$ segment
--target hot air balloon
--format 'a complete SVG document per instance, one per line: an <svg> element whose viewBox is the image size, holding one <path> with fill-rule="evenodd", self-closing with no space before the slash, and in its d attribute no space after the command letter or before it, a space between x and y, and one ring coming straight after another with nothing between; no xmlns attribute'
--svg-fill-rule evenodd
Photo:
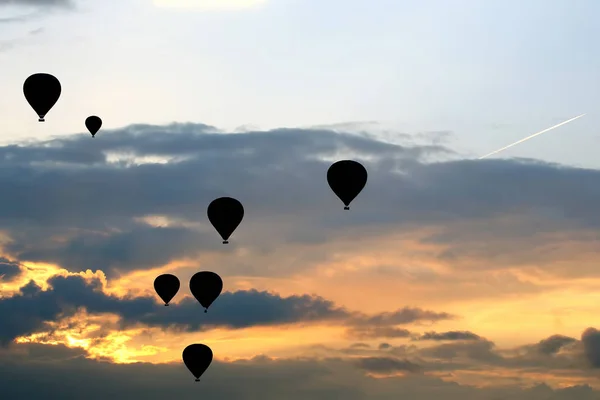
<svg viewBox="0 0 600 400"><path fill-rule="evenodd" d="M159 296L165 303L165 307L169 305L168 303L172 300L177 293L180 287L180 283L179 279L175 276L171 274L162 274L155 279L154 283L154 287L156 292Z"/></svg>
<svg viewBox="0 0 600 400"><path fill-rule="evenodd" d="M94 139L96 133L98 132L102 125L102 119L96 116L90 116L85 120L85 124Z"/></svg>
<svg viewBox="0 0 600 400"><path fill-rule="evenodd" d="M23 84L23 91L27 101L39 117L39 122L43 122L45 121L44 117L57 102L61 94L61 85L58 79L51 74L43 73L37 73L28 77Z"/></svg>
<svg viewBox="0 0 600 400"><path fill-rule="evenodd" d="M204 308L205 308L205 314L212 303L213 303L220 294L223 288L223 282L220 276L213 272L203 271L195 274L191 277L189 285L191 293Z"/></svg>
<svg viewBox="0 0 600 400"><path fill-rule="evenodd" d="M350 203L355 199L365 186L367 181L367 172L363 165L355 161L349 160L342 160L331 165L327 172L327 180L329 185L333 191L345 205L344 209L349 210Z"/></svg>
<svg viewBox="0 0 600 400"><path fill-rule="evenodd" d="M192 344L183 349L182 357L185 365L195 378L196 382L200 381L200 377L205 372L212 362L213 356L212 350L207 346L203 344Z"/></svg>
<svg viewBox="0 0 600 400"><path fill-rule="evenodd" d="M212 201L209 205L207 212L209 221L214 227L223 239L223 244L227 244L230 236L240 224L244 216L244 209L241 203L236 199L228 197L222 197Z"/></svg>

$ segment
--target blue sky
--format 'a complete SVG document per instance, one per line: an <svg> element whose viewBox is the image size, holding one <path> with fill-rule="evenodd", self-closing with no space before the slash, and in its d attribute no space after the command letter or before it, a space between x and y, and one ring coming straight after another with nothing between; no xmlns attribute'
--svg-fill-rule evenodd
<svg viewBox="0 0 600 400"><path fill-rule="evenodd" d="M265 128L319 125L373 120L398 132L452 131L455 147L470 156L478 156L586 111L588 115L571 125L510 150L509 156L531 157L578 165L597 166L596 105L600 103L599 58L596 41L600 31L595 19L600 6L592 0L568 1L544 0L488 2L427 0L423 1L360 1L269 0L255 7L212 11L190 8L173 9L154 7L152 1L126 0L109 2L78 2L76 11L49 10L25 23L3 23L0 28L5 42L15 41L15 46L0 52L3 71L0 81L7 94L1 101L0 116L11 129L10 139L82 131L81 116L95 114L102 116L108 129L140 121L159 124L174 121L202 122L226 129L247 125ZM37 126L22 98L21 85L26 75L41 71L53 72L63 82L64 94L45 127ZM13 15L27 13L11 7ZM29 32L43 28L32 36Z"/></svg>

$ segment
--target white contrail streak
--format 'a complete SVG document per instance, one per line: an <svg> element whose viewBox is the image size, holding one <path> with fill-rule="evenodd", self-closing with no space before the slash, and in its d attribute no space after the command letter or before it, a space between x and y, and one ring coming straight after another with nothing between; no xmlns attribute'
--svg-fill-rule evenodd
<svg viewBox="0 0 600 400"><path fill-rule="evenodd" d="M526 141L534 137L542 134L559 127L577 119L587 114L582 114L580 115L565 121L546 129L536 133L518 141L500 149L492 152L486 155L479 157L479 159L483 159L487 157L500 152L504 150Z"/></svg>

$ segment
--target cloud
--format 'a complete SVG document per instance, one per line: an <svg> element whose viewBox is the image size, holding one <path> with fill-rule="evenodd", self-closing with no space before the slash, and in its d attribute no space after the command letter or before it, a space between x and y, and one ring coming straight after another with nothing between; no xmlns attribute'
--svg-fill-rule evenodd
<svg viewBox="0 0 600 400"><path fill-rule="evenodd" d="M9 281L15 278L21 274L21 268L19 264L15 262L9 260L5 258L0 257L0 281Z"/></svg>
<svg viewBox="0 0 600 400"><path fill-rule="evenodd" d="M600 368L600 331L594 328L589 328L583 332L581 340L583 344L584 348L584 354L586 359L593 368Z"/></svg>
<svg viewBox="0 0 600 400"><path fill-rule="evenodd" d="M314 159L335 152L341 147L371 155L407 158L400 153L405 152L411 159L428 150L424 147L411 149L388 145L364 138L324 131L283 130L245 134L228 134L214 133L214 128L201 125L184 124L167 127L133 126L118 132L105 132L101 143L93 148L81 138L60 139L27 146L8 146L0 148L0 159L7 169L0 180L9 191L4 204L11 212L0 213L0 219L5 222L13 241L4 248L22 260L54 262L72 270L79 270L95 266L102 267L110 275L116 271L161 265L178 256L192 256L203 250L214 249L214 232L212 227L196 228L178 227L159 229L136 222L136 218L151 214L187 221L194 220L206 213L206 207L211 200L222 195L235 195L243 201L248 214L239 231L246 226L251 229L260 221L262 226L269 226L278 218L288 218L291 210L322 213L326 203L335 204L324 181L313 179L327 170L328 162ZM109 163L111 155L127 153L139 157L169 157L176 160L171 163L132 165ZM319 240L319 230L324 227L296 223L297 229L282 236L283 241L305 242ZM273 248L282 242L271 236L271 244L247 243L259 249ZM272 198L266 202L263 193L277 193L277 202ZM107 199L102 193L119 193L118 197ZM153 250L157 241L161 243L160 255ZM20 171L20 178L12 174L11 169ZM61 241L47 240L59 236Z"/></svg>
<svg viewBox="0 0 600 400"><path fill-rule="evenodd" d="M450 331L448 332L443 332L439 333L433 332L427 332L422 335L418 337L414 338L414 340L418 340L441 341L469 340L477 340L481 339L481 337L471 332L467 331Z"/></svg>
<svg viewBox="0 0 600 400"><path fill-rule="evenodd" d="M485 259L487 269L503 268L507 264L526 266L533 261L548 263L547 272L570 277L598 274L589 259L577 269L567 268L560 261L573 259L573 242L585 248L587 258L600 256L594 233L600 226L600 220L593 206L600 200L600 172L530 161L489 160L425 163L430 154L443 154L447 149L439 145L400 146L379 142L374 139L325 130L280 129L266 132L224 133L202 124L174 124L166 126L135 125L103 133L93 148L85 135L0 148L0 183L6 192L0 210L0 222L13 241L4 246L7 253L20 260L52 262L74 271L100 267L110 276L131 270L161 266L175 259L224 252L205 217L207 204L218 196L229 195L240 199L248 212L227 249L243 247L250 255L272 254L285 245L315 245L336 237L343 228L346 237L358 238L360 231L370 229L381 237L390 232L411 232L417 226L438 228L421 241L441 247L433 256L457 269L477 269ZM352 207L353 218L338 218L336 212L339 203L323 179L332 159L351 157L361 160L369 169L369 182ZM312 266L311 261L294 265L294 269L245 266L239 258L225 266L225 273L290 274ZM141 221L150 214L181 222L160 228ZM531 252L532 247L553 247L553 252ZM325 259L328 255L316 249L310 257ZM568 230L571 240L568 245L558 233ZM523 290L536 290L532 284L518 283ZM108 199L105 193L119 193Z"/></svg>
<svg viewBox="0 0 600 400"><path fill-rule="evenodd" d="M501 355L494 351L495 345L493 342L486 340L481 340L477 341L467 342L447 343L423 349L418 354L438 359L446 359L448 360L462 357L474 361L493 364L502 361L503 357Z"/></svg>
<svg viewBox="0 0 600 400"><path fill-rule="evenodd" d="M54 276L47 291L29 283L16 297L0 299L0 331L5 345L18 336L53 329L46 323L74 316L80 306L92 314L111 313L120 317L118 328L142 325L173 332L315 323L339 326L349 340L368 343L334 354L354 359L338 364L331 360L314 362L311 366L323 370L346 368L363 373L402 375L415 365L410 382L393 380L395 389L436 376L455 381L497 376L513 383L526 374L550 374L547 379L574 382L591 381L596 331L591 328L580 340L556 334L535 343L510 349L497 348L494 342L461 328L455 314L400 306L407 303L407 296L393 297L375 284L390 284L399 294L408 286L434 304L446 290L454 300L479 294L491 298L523 292L536 293L565 285L566 278L597 277L599 219L593 205L599 200L600 172L525 160L427 161L450 151L441 145L391 145L371 138L322 129L283 129L230 134L202 124L174 124L166 126L135 125L102 133L91 147L86 135L0 147L0 221L4 259L0 265L5 280L25 279L19 267L29 262L54 263L71 271L102 270L111 284L123 276L135 285L139 271L179 263L193 269L218 270L226 282L247 290L227 290L205 315L195 300L180 297L173 307L162 307L154 296L118 297L108 295L103 279L78 276ZM327 186L324 174L333 160L352 157L366 164L370 180L347 214ZM224 195L239 198L248 212L226 247L205 218L208 202ZM360 282L347 293L360 294L353 307L382 307L396 311L372 313L348 309L341 300L348 275ZM348 392L363 398L390 396L371 387L386 383L367 380ZM448 331L416 333L422 323L452 321ZM262 290L248 290L254 283L279 290L278 280L288 283L286 296ZM326 296L300 295L320 280L335 283L335 287L319 286ZM526 395L563 396L567 394L540 385ZM266 365L256 360L249 363L259 371ZM470 388L460 387L460 398L468 397ZM341 393L330 387L323 392L335 397ZM413 338L408 347L396 343ZM580 386L576 396L588 396Z"/></svg>
<svg viewBox="0 0 600 400"><path fill-rule="evenodd" d="M558 352L566 345L576 342L577 340L573 338L561 335L554 335L543 340L538 343L538 350L544 354L555 354Z"/></svg>
<svg viewBox="0 0 600 400"><path fill-rule="evenodd" d="M419 366L409 361L396 359L388 357L365 357L357 359L356 363L360 368L370 372L387 373L403 371L412 372L416 372L420 370Z"/></svg>
<svg viewBox="0 0 600 400"><path fill-rule="evenodd" d="M272 359L266 356L232 362L214 361L198 383L193 382L193 378L181 362L155 365L143 363L119 365L85 359L83 352L59 346L17 345L0 357L0 374L3 378L3 394L9 398L28 400L36 398L42 393L49 398L73 399L80 398L95 400L110 397L116 400L131 398L158 400L171 397L183 400L192 400L200 395L206 400L260 398L265 400L286 399L293 400L306 399L323 400L337 398L352 400L380 399L389 400L398 398L398 393L402 393L415 400L425 400L435 398L485 400L497 398L509 398L513 400L598 400L599 393L586 384L554 389L544 384L520 386L517 382L507 385L479 387L459 384L432 376L411 373L406 376L378 379L366 376L364 367L379 372L403 372L414 368L413 364L382 359L345 360L339 359Z"/></svg>
<svg viewBox="0 0 600 400"><path fill-rule="evenodd" d="M298 295L283 297L273 293L251 290L222 293L205 315L194 298L188 297L167 309L151 297L130 297L120 298L103 293L103 283L97 278L85 279L80 276L55 276L48 281L50 288L44 291L32 281L23 287L18 295L0 300L0 343L6 344L18 337L44 330L50 321L75 315L79 308L85 308L88 313L95 314L111 313L122 317L122 326L141 324L166 328L170 327L194 331L223 327L237 329L249 327L327 321L353 327L375 323L381 326L444 318L447 314L411 308L401 309L396 312L370 315L350 311L318 296Z"/></svg>

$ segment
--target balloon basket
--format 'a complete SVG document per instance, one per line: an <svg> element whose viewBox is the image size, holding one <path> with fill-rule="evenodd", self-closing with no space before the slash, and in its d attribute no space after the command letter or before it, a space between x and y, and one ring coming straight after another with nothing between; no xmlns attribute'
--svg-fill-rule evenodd
<svg viewBox="0 0 600 400"><path fill-rule="evenodd" d="M221 243L226 244L230 243L226 240L225 240Z"/></svg>
<svg viewBox="0 0 600 400"><path fill-rule="evenodd" d="M165 304L164 306L169 306L169 304Z"/></svg>
<svg viewBox="0 0 600 400"><path fill-rule="evenodd" d="M349 206L345 206L344 209L345 210L349 210L350 209Z"/></svg>
<svg viewBox="0 0 600 400"><path fill-rule="evenodd" d="M201 379L197 378L196 377L195 382L199 382L200 380Z"/></svg>
<svg viewBox="0 0 600 400"><path fill-rule="evenodd" d="M45 122L45 119L44 118L40 118L39 117L38 122Z"/></svg>

